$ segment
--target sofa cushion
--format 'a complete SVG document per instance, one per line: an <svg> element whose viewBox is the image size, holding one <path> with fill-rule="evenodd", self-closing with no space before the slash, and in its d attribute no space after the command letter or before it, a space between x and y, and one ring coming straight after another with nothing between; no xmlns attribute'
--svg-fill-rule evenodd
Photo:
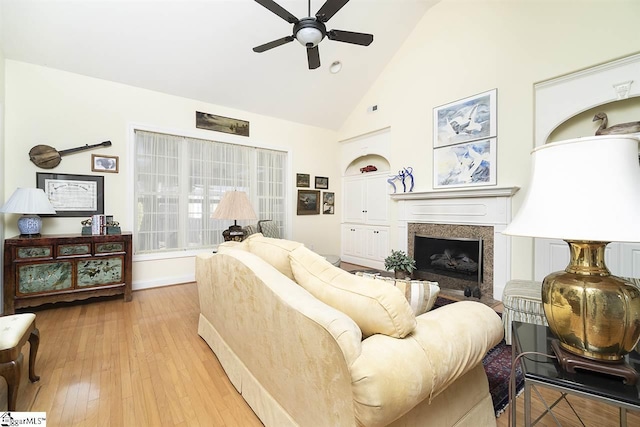
<svg viewBox="0 0 640 427"><path fill-rule="evenodd" d="M356 275L383 281L391 286L397 287L403 294L407 300L415 316L428 312L434 305L440 290L438 282L434 282L421 280L400 280L388 277L381 276L380 274L376 274L357 272Z"/></svg>
<svg viewBox="0 0 640 427"><path fill-rule="evenodd" d="M290 252L289 256L294 277L296 282L321 301L343 312L353 319L360 328L365 337L375 334L382 334L397 338L403 338L414 330L416 326L416 319L407 301L398 289L381 281L356 276L332 265L321 256L302 246Z"/></svg>
<svg viewBox="0 0 640 427"><path fill-rule="evenodd" d="M258 233L250 236L241 243L247 243L250 252L258 256L270 264L287 277L294 280L294 276L291 269L291 265L289 259L289 253L296 248L304 246L302 243L282 239L278 239L265 237L262 234Z"/></svg>

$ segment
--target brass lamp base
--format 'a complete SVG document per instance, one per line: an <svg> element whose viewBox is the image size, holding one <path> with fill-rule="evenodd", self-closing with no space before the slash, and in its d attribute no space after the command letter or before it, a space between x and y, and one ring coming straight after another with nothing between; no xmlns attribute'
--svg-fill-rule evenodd
<svg viewBox="0 0 640 427"><path fill-rule="evenodd" d="M578 356L566 351L560 347L558 340L554 339L551 343L554 352L561 367L568 372L573 373L578 369L606 374L623 378L624 383L628 385L635 385L638 379L639 373L631 366L622 360L618 362L600 362Z"/></svg>
<svg viewBox="0 0 640 427"><path fill-rule="evenodd" d="M567 241L570 247L571 259L565 271L550 274L544 279L542 287L542 300L545 313L551 331L558 339L561 348L575 355L598 361L611 362L621 361L624 355L632 351L640 337L640 289L620 278L611 275L604 262L606 242Z"/></svg>

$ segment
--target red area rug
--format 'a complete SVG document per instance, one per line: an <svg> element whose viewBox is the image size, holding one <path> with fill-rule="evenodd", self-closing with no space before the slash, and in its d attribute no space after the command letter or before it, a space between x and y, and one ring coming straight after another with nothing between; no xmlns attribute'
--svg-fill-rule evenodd
<svg viewBox="0 0 640 427"><path fill-rule="evenodd" d="M511 346L507 346L503 338L501 342L489 351L483 360L483 364L487 375L496 417L503 413L509 402L509 382L511 371L511 365L512 351ZM516 367L516 394L522 390L524 383L520 366ZM433 309L455 302L449 299L438 297Z"/></svg>

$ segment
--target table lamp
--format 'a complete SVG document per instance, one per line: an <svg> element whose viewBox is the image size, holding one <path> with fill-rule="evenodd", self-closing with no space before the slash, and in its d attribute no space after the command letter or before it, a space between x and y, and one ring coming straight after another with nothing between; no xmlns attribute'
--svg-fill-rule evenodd
<svg viewBox="0 0 640 427"><path fill-rule="evenodd" d="M634 348L640 336L640 289L620 278L611 275L605 264L605 247L610 242L640 242L640 166L638 156L638 138L630 135L609 135L574 139L556 142L537 147L532 153L532 175L524 202L513 220L503 232L507 235L562 239L568 243L570 250L570 263L564 271L552 273L545 277L542 286L542 303L549 327L557 339L553 341L553 348L562 366L571 371L577 367L609 373L613 370L624 369L624 356ZM634 382L638 375L633 370L626 379Z"/></svg>
<svg viewBox="0 0 640 427"><path fill-rule="evenodd" d="M42 227L42 220L37 214L55 214L56 212L43 190L39 188L17 188L12 195L0 209L0 212L7 213L16 213L23 214L18 220L18 228L22 236L28 236L39 235Z"/></svg>
<svg viewBox="0 0 640 427"><path fill-rule="evenodd" d="M240 241L244 239L244 232L241 226L237 226L237 220L255 220L257 217L245 192L233 190L235 191L228 191L224 193L220 202L211 217L215 219L234 219L234 225L230 226L229 229L223 232L223 237L225 241L233 240Z"/></svg>

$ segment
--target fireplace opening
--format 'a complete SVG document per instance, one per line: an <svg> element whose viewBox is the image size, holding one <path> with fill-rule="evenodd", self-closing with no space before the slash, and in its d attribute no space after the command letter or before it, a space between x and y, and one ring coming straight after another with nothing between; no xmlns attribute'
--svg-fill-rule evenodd
<svg viewBox="0 0 640 427"><path fill-rule="evenodd" d="M416 262L417 276L427 279L431 277L446 276L461 282L462 288L466 285L478 286L482 283L483 277L482 255L483 251L482 239L460 238L438 238L426 236L414 235L414 258Z"/></svg>

